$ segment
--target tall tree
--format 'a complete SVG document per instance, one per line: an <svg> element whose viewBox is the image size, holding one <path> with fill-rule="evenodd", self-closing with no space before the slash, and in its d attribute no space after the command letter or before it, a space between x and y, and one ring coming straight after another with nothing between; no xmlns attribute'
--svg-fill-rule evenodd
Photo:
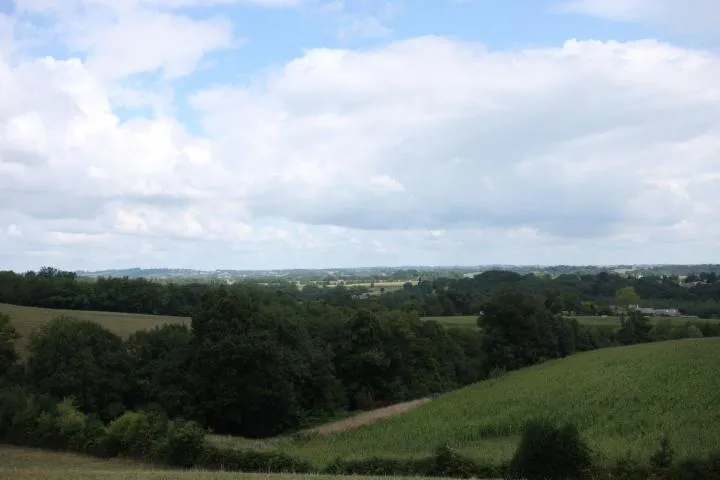
<svg viewBox="0 0 720 480"><path fill-rule="evenodd" d="M562 318L555 318L541 300L513 289L504 289L494 295L485 303L482 316L477 320L484 333L483 347L489 367L511 370L534 364L549 358L556 358L560 356L560 345L556 331L557 323L562 322Z"/></svg>
<svg viewBox="0 0 720 480"><path fill-rule="evenodd" d="M0 313L0 381L12 375L18 361L18 357L14 343L19 337L18 332L11 323L8 315Z"/></svg>
<svg viewBox="0 0 720 480"><path fill-rule="evenodd" d="M78 405L85 413L99 413L104 419L110 419L123 411L125 407L124 400L130 388L128 377L130 362L122 339L94 322L82 321L67 317L58 317L46 324L31 336L27 366L27 375L30 385L38 391L59 399L71 396L75 397Z"/></svg>
<svg viewBox="0 0 720 480"><path fill-rule="evenodd" d="M630 286L619 289L616 291L614 299L616 305L624 307L626 309L634 305L638 305L640 302L640 296L636 292L634 288Z"/></svg>

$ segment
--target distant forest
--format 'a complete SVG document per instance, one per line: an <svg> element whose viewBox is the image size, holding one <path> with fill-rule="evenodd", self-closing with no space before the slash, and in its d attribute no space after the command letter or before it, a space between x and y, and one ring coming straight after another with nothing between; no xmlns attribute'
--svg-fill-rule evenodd
<svg viewBox="0 0 720 480"><path fill-rule="evenodd" d="M616 291L631 286L640 297L640 306L658 308L677 308L685 315L709 318L720 316L720 283L717 271L690 273L684 278L672 275L652 275L640 276L602 272L594 274L569 273L557 275L524 274L503 270L491 270L471 277L448 278L444 277L409 281L400 289L360 299L358 295L368 291L367 286L328 286L312 283L299 287L294 280L276 279L259 285L253 279L239 282L244 288L270 293L284 301L320 301L336 307L363 305L414 313L420 316L478 315L482 310L482 305L493 293L509 287L531 295L551 295L554 310L572 312L578 315L609 315ZM183 316L191 316L202 295L225 282L209 281L158 282L143 278L101 277L90 279L52 268L44 268L37 272L17 273L9 271L0 272L0 302L39 307ZM404 278L421 272L403 271Z"/></svg>

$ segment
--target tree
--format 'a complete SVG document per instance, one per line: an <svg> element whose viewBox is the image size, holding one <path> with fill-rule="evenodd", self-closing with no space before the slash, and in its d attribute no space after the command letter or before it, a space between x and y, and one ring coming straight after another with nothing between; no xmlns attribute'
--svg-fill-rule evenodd
<svg viewBox="0 0 720 480"><path fill-rule="evenodd" d="M630 345L640 343L646 343L652 341L650 333L652 329L652 325L647 316L638 311L631 311L621 317L621 327L617 333L617 341L624 345Z"/></svg>
<svg viewBox="0 0 720 480"><path fill-rule="evenodd" d="M94 322L82 321L67 317L58 317L46 324L31 336L27 366L27 375L30 385L37 391L59 399L72 396L76 399L81 410L87 413L98 413L105 419L111 419L124 410L124 399L130 388L128 377L130 362L122 339Z"/></svg>
<svg viewBox="0 0 720 480"><path fill-rule="evenodd" d="M574 425L568 424L559 427L548 421L541 420L528 423L510 465L511 478L521 478L532 480L582 478L587 469L591 466L593 453Z"/></svg>
<svg viewBox="0 0 720 480"><path fill-rule="evenodd" d="M11 323L8 315L0 313L0 380L6 378L12 374L16 366L18 360L18 356L13 343L19 338L17 331Z"/></svg>
<svg viewBox="0 0 720 480"><path fill-rule="evenodd" d="M625 287L616 291L614 299L616 305L621 306L627 309L631 306L639 304L641 299L633 287Z"/></svg>
<svg viewBox="0 0 720 480"><path fill-rule="evenodd" d="M186 411L187 400L193 388L188 373L192 365L193 353L193 334L186 325L165 325L148 331L140 331L133 334L127 341L127 346L131 359L131 372L130 376L134 390L132 401L134 405L144 406L156 404L169 416L173 418L184 415Z"/></svg>
<svg viewBox="0 0 720 480"><path fill-rule="evenodd" d="M487 359L489 369L498 368L508 370L512 370L535 364L549 358L556 358L560 356L560 349L556 328L563 325L563 319L553 316L542 301L513 289L504 289L491 297L483 307L484 314L478 319L478 325L484 331L483 349Z"/></svg>

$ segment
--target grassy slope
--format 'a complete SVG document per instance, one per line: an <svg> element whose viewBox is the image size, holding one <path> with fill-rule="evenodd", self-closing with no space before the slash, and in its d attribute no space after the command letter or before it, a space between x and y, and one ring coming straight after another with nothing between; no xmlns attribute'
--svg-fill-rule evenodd
<svg viewBox="0 0 720 480"><path fill-rule="evenodd" d="M181 317L160 316L107 312L49 309L19 306L0 303L0 313L10 314L12 323L18 330L21 336L18 342L18 351L23 352L31 332L58 316L71 316L79 319L95 321L104 327L125 338L135 331L152 328L159 325L170 323L188 323L190 319Z"/></svg>
<svg viewBox="0 0 720 480"><path fill-rule="evenodd" d="M99 460L72 454L49 452L31 449L17 448L0 445L0 480L98 480L102 479L121 480L258 480L301 480L306 478L316 480L329 480L348 477L253 474L187 471L152 469L142 464L119 460ZM369 479L373 477L352 477L358 480Z"/></svg>
<svg viewBox="0 0 720 480"><path fill-rule="evenodd" d="M544 415L555 419L575 421L593 447L611 461L629 452L644 461L655 450L662 435L667 434L680 456L704 454L720 445L720 382L717 377L720 360L720 338L676 341L608 349L581 354L508 374L500 379L484 382L443 396L402 415L365 427L315 439L304 445L280 444L281 449L316 462L326 462L335 458L366 458L370 456L399 457L421 456L431 453L435 447L446 442L479 460L493 463L509 459L515 449L523 422Z"/></svg>

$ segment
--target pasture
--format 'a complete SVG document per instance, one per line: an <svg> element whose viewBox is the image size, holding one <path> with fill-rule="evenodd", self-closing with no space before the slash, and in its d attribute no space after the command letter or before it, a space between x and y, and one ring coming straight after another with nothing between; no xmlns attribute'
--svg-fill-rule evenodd
<svg viewBox="0 0 720 480"><path fill-rule="evenodd" d="M480 462L494 464L509 460L515 450L525 421L542 416L557 421L575 422L593 447L609 464L627 454L645 462L656 449L662 436L668 436L679 457L703 456L720 444L720 391L717 380L717 366L720 362L720 339L709 338L663 342L605 349L584 353L521 370L447 394L400 415L366 426L312 439L304 443L279 442L274 447L319 464L329 462L336 458L360 459L374 456L404 458L429 455L438 446L446 443Z"/></svg>
<svg viewBox="0 0 720 480"><path fill-rule="evenodd" d="M473 315L469 316L450 316L422 317L421 320L434 320L446 327L451 328L477 328L477 322L478 316ZM576 316L576 318L581 325L603 327L620 327L620 318L612 316ZM663 322L669 322L674 325L682 325L688 322L703 322L720 323L719 319L701 319L694 317L664 317L658 316L656 317L650 317L650 323L655 324Z"/></svg>
<svg viewBox="0 0 720 480"><path fill-rule="evenodd" d="M283 475L192 471L170 470L151 468L140 463L115 459L111 460L100 460L79 455L5 446L0 444L0 480L156 480L311 480L331 480L344 477L313 475ZM379 477L352 477L358 480L373 480Z"/></svg>
<svg viewBox="0 0 720 480"><path fill-rule="evenodd" d="M69 310L51 309L11 305L0 303L0 312L9 315L12 323L18 331L21 337L18 341L17 346L18 352L24 352L31 333L54 318L61 316L70 316L82 320L89 320L97 323L124 338L139 330L148 329L165 324L187 324L191 319L182 317L161 316L108 312Z"/></svg>

